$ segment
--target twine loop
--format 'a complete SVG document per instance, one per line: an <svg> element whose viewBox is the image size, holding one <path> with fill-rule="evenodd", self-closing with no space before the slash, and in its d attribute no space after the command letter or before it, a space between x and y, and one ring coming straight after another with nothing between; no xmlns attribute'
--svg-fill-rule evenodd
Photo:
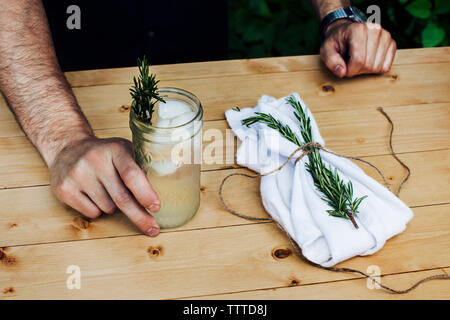
<svg viewBox="0 0 450 320"><path fill-rule="evenodd" d="M275 222L278 227L287 237L296 255L302 260L308 264L315 267L335 272L356 273L370 279L384 289L395 294L404 294L413 290L423 283L429 281L439 279L450 279L450 275L444 275L442 274L430 276L422 279L405 290L398 290L382 284L377 278L357 269L329 267L325 267L313 262L305 257L302 253L301 249L295 241L290 235L278 222L271 218L249 216L238 212L230 208L223 199L223 188L226 181L233 176L242 176L254 179L272 174L280 170L290 162L300 150L301 154L294 160L294 165L304 157L311 153L316 149L344 158L362 162L374 168L382 179L386 187L391 190L389 184L381 170L376 166L368 161L360 158L336 153L328 149L324 148L321 144L314 142L310 142L296 148L282 164L278 167L265 173L252 175L244 173L232 173L226 176L222 181L220 185L218 194L221 202L225 209L230 213L241 218L252 221L267 222ZM398 197L402 188L410 176L411 172L410 168L402 161L398 157L393 148L392 140L394 128L394 124L382 107L376 109L387 119L390 124L389 143L390 150L392 155L396 160L407 172L405 177L400 184L395 194Z"/></svg>

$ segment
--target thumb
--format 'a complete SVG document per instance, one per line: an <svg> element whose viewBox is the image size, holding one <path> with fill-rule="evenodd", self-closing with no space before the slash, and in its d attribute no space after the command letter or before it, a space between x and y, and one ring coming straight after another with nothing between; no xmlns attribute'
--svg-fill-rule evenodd
<svg viewBox="0 0 450 320"><path fill-rule="evenodd" d="M321 58L329 70L333 72L337 77L342 78L346 75L347 70L346 68L346 64L340 53L336 49L334 41L325 41L322 45L320 50L320 54Z"/></svg>

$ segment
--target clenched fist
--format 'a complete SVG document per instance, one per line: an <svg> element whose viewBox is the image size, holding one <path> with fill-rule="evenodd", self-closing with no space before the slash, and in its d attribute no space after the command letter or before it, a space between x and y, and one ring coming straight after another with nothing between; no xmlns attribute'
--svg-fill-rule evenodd
<svg viewBox="0 0 450 320"><path fill-rule="evenodd" d="M382 28L379 24L369 23L358 23L343 19L335 22L329 26L325 32L325 39L321 47L320 52L321 58L329 69L339 78L350 77L361 74L384 73L389 71L393 62L396 50L396 43L392 38L389 32Z"/></svg>
<svg viewBox="0 0 450 320"><path fill-rule="evenodd" d="M65 147L57 156L50 167L50 180L52 188L58 199L67 204L89 218L97 218L103 212L111 215L118 207L141 231L150 236L158 235L160 229L156 221L144 208L154 212L159 211L160 205L157 195L150 185L144 173L135 162L132 156L132 144L127 140L119 138L101 139L90 137L77 143Z"/></svg>

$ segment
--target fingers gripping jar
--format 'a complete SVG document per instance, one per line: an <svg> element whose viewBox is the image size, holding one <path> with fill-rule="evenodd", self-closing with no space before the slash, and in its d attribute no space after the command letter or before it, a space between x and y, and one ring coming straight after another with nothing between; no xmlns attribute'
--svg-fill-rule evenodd
<svg viewBox="0 0 450 320"><path fill-rule="evenodd" d="M200 206L200 177L203 110L199 99L190 92L177 88L166 87L159 89L159 94L166 101L155 103L151 124L147 124L138 120L132 108L130 112L130 126L132 133L134 156L135 160L146 175L152 187L157 193L161 202L160 210L156 213L151 213L157 221L161 228L174 228L185 224L194 216Z"/></svg>

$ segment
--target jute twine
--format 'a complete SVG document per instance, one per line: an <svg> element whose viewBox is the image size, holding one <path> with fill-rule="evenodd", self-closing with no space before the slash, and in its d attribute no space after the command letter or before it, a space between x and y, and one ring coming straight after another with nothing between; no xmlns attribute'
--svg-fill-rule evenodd
<svg viewBox="0 0 450 320"><path fill-rule="evenodd" d="M284 228L278 223L271 218L255 217L249 216L238 212L230 208L223 199L223 188L226 181L233 176L242 176L254 179L274 173L280 170L291 161L298 152L302 152L295 160L295 164L305 156L311 153L315 148L323 151L343 158L355 160L362 162L370 166L376 170L382 179L386 187L391 190L389 185L384 175L378 167L366 160L356 157L339 154L325 148L321 145L317 143L308 143L299 147L292 152L285 162L275 169L265 173L252 175L244 173L233 173L226 176L221 182L218 194L221 202L224 207L228 212L241 218L253 221L273 221L282 231L287 237L296 255L302 260L312 266L334 272L356 273L371 280L382 288L392 293L399 294L405 294L415 289L422 283L438 279L450 279L450 275L442 274L430 276L422 279L406 289L402 290L394 289L381 283L377 278L366 273L360 270L342 267L338 268L334 267L325 267L311 261L303 255L301 249ZM403 186L410 177L410 168L403 162L399 159L393 148L392 141L394 128L394 124L382 107L376 109L387 119L391 126L389 137L389 145L391 153L399 164L406 169L407 174L400 184L395 194L398 196Z"/></svg>

